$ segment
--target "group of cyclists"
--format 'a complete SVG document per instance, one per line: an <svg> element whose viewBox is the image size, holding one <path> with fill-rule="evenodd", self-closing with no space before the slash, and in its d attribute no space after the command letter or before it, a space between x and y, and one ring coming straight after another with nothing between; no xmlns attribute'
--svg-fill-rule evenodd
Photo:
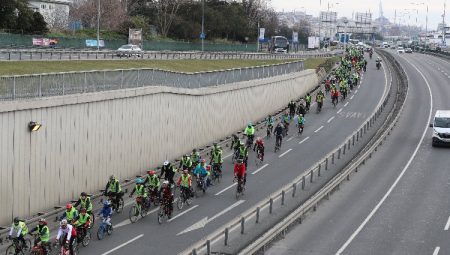
<svg viewBox="0 0 450 255"><path fill-rule="evenodd" d="M168 219L172 217L174 197L174 188L177 187L189 197L194 197L194 185L204 192L214 184L214 180L222 177L223 149L215 142L210 153L209 165L196 149L192 149L192 153L183 155L177 167L167 160L163 163L159 174L154 170L148 170L146 176L137 178L129 197L136 196L142 198L143 206L150 207L151 203L157 201L160 206L165 206L168 210ZM349 91L357 85L362 73L366 71L367 62L364 58L364 52L355 48L348 48L346 53L342 58L339 64L324 81L315 96L315 101L317 105L317 113L321 111L326 94L330 94L333 105L338 104L340 93L344 101ZM93 210L93 206L90 196L83 192L74 204L70 203L66 205L66 209L59 219L60 225L55 242L67 245L73 255L74 247L79 240L93 224L95 217ZM247 175L246 171L248 167L249 150L255 151L257 160L264 161L265 146L263 138L258 137L254 140L256 128L252 123L248 123L243 133L247 140L243 142L235 133L232 137L231 146L234 166L233 173L234 177L233 181L237 181L241 189L245 189ZM281 116L279 121L275 126L275 117L270 115L265 119L266 133L266 140L275 135L275 151L280 149L283 138L288 135L289 125L293 122L297 126L299 135L303 132L305 121L305 115L309 112L312 101L312 95L308 93L297 102L290 101L286 110ZM51 250L50 239L50 230L46 219L40 219L37 226L29 231L25 221L15 217L9 235L10 240L14 238L21 243L25 250L30 248L25 240L25 235L30 234L35 236L35 245L39 244L45 253ZM103 195L108 198L103 202L103 207L98 215L102 221L112 228L111 220L112 212L118 211L123 204L124 193L119 180L112 174L105 187ZM175 175L180 172L178 180L174 181ZM322 90L322 85L325 89L325 93Z"/></svg>

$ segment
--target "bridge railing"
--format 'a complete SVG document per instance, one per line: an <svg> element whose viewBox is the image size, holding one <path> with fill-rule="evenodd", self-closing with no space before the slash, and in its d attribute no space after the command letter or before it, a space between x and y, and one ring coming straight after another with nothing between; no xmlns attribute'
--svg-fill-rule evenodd
<svg viewBox="0 0 450 255"><path fill-rule="evenodd" d="M149 86L167 86L181 88L198 88L232 83L265 78L302 71L304 70L304 61L295 61L293 62L263 66L212 71L191 73L183 73L154 69L131 69L57 73L15 76L4 76L0 77L0 100L14 100L35 98L57 96L80 93L84 93L104 91Z"/></svg>

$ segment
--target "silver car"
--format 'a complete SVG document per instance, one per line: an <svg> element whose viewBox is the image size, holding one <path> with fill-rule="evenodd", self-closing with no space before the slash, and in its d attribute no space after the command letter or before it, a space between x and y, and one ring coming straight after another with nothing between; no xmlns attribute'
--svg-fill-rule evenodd
<svg viewBox="0 0 450 255"><path fill-rule="evenodd" d="M131 44L125 44L127 45L123 45L117 50L117 54L116 55L120 57L128 57L135 56L140 57L142 53L142 49L139 46Z"/></svg>

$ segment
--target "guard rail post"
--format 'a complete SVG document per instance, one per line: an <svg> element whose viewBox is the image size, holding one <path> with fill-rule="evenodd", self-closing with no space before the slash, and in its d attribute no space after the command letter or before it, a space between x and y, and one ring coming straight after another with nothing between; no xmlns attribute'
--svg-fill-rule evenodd
<svg viewBox="0 0 450 255"><path fill-rule="evenodd" d="M350 150L351 146L350 148L351 144L351 139L350 138L348 139L347 148L348 146L347 150Z"/></svg>
<svg viewBox="0 0 450 255"><path fill-rule="evenodd" d="M192 255L197 255L197 254L195 247L192 251Z"/></svg>
<svg viewBox="0 0 450 255"><path fill-rule="evenodd" d="M226 229L225 227L224 238L224 245L227 246L228 244L229 231L228 226Z"/></svg>
<svg viewBox="0 0 450 255"><path fill-rule="evenodd" d="M256 209L256 223L259 223L260 213L260 209L259 205Z"/></svg>
<svg viewBox="0 0 450 255"><path fill-rule="evenodd" d="M16 78L14 75L13 80L13 95L12 96L14 101L16 97Z"/></svg>
<svg viewBox="0 0 450 255"><path fill-rule="evenodd" d="M325 170L328 170L328 162L329 160L328 155L325 161Z"/></svg>
<svg viewBox="0 0 450 255"><path fill-rule="evenodd" d="M11 60L11 52L8 52L8 60Z"/></svg>
<svg viewBox="0 0 450 255"><path fill-rule="evenodd" d="M335 152L333 152L332 155L332 164L335 164Z"/></svg>
<svg viewBox="0 0 450 255"><path fill-rule="evenodd" d="M207 255L210 255L211 253L211 247L210 240L208 240L206 241L207 251Z"/></svg>
<svg viewBox="0 0 450 255"><path fill-rule="evenodd" d="M65 93L65 73L62 73L62 95L66 94Z"/></svg>
<svg viewBox="0 0 450 255"><path fill-rule="evenodd" d="M43 75L39 74L39 96L37 97L42 97L42 76Z"/></svg>
<svg viewBox="0 0 450 255"><path fill-rule="evenodd" d="M269 203L269 213L272 214L273 208L273 198L270 198Z"/></svg>
<svg viewBox="0 0 450 255"><path fill-rule="evenodd" d="M245 218L243 217L241 217L241 234L244 234L245 228Z"/></svg>
<svg viewBox="0 0 450 255"><path fill-rule="evenodd" d="M313 181L314 170L313 168L310 172L310 183L314 182Z"/></svg>
<svg viewBox="0 0 450 255"><path fill-rule="evenodd" d="M293 183L292 188L293 188L292 197L295 197L296 193L297 183Z"/></svg>
<svg viewBox="0 0 450 255"><path fill-rule="evenodd" d="M283 189L281 195L282 196L281 203L282 207L284 205L285 199L285 192Z"/></svg>
<svg viewBox="0 0 450 255"><path fill-rule="evenodd" d="M346 147L347 147L344 143L343 150L343 155L345 155L346 151Z"/></svg>
<svg viewBox="0 0 450 255"><path fill-rule="evenodd" d="M338 159L342 158L341 157L341 148L339 148L338 153Z"/></svg>
<svg viewBox="0 0 450 255"><path fill-rule="evenodd" d="M318 168L318 177L322 176L321 175L321 163L319 163Z"/></svg>
<svg viewBox="0 0 450 255"><path fill-rule="evenodd" d="M306 182L306 178L304 175L302 178L302 190L306 189L305 188Z"/></svg>

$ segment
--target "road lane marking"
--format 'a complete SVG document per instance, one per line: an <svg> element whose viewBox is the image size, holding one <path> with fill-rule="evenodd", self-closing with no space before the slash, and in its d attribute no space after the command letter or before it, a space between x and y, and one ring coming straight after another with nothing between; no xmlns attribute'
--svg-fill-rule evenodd
<svg viewBox="0 0 450 255"><path fill-rule="evenodd" d="M233 183L233 184L224 189L219 192L215 194L215 196L219 195L224 192L236 185L238 183Z"/></svg>
<svg viewBox="0 0 450 255"><path fill-rule="evenodd" d="M233 155L233 153L232 153L228 155L227 155L224 157L223 158L225 159Z"/></svg>
<svg viewBox="0 0 450 255"><path fill-rule="evenodd" d="M294 137L292 137L287 140L287 141L291 141Z"/></svg>
<svg viewBox="0 0 450 255"><path fill-rule="evenodd" d="M345 108L349 103L350 102L346 102L344 105Z"/></svg>
<svg viewBox="0 0 450 255"><path fill-rule="evenodd" d="M310 138L311 137L307 137L305 138L301 141L298 143L301 144Z"/></svg>
<svg viewBox="0 0 450 255"><path fill-rule="evenodd" d="M351 101L354 97L354 96L353 94L350 98Z"/></svg>
<svg viewBox="0 0 450 255"><path fill-rule="evenodd" d="M440 251L440 247L436 247L433 253L433 255L438 255L439 251Z"/></svg>
<svg viewBox="0 0 450 255"><path fill-rule="evenodd" d="M116 228L116 229L120 227L124 227L123 226L131 224L131 221L128 219L127 219L115 225L114 224L114 228ZM146 215L148 215L154 213L159 210L159 207L157 207L147 213ZM178 200L176 199L173 201L175 202Z"/></svg>
<svg viewBox="0 0 450 255"><path fill-rule="evenodd" d="M286 151L280 155L279 156L280 159L282 157L291 151L293 150L291 149L289 149Z"/></svg>
<svg viewBox="0 0 450 255"><path fill-rule="evenodd" d="M194 209L198 207L198 205L196 205L178 214L172 218L166 221L170 222L183 215Z"/></svg>
<svg viewBox="0 0 450 255"><path fill-rule="evenodd" d="M341 111L342 113L343 108L342 108L337 111L338 115Z"/></svg>
<svg viewBox="0 0 450 255"><path fill-rule="evenodd" d="M422 72L413 64L409 60L403 59L407 62L421 75L427 86L429 92L430 100L430 106L428 120L426 123L425 128L419 141L413 153L405 166L402 170L400 174L395 181L382 198L361 224L337 252L336 255L342 254L347 247L365 226L368 222L378 210L387 198L392 192L406 172L409 167L414 159L423 141L428 130L429 123L430 123L433 111L433 97L430 84ZM408 80L409 80L408 74L407 76ZM409 95L407 93L406 97Z"/></svg>
<svg viewBox="0 0 450 255"><path fill-rule="evenodd" d="M315 129L314 133L315 133L319 132L324 126L319 127L316 131Z"/></svg>
<svg viewBox="0 0 450 255"><path fill-rule="evenodd" d="M127 245L143 237L144 235L145 234L140 234L142 235L139 235L132 239L116 247L111 250L104 253L101 255L107 255Z"/></svg>
<svg viewBox="0 0 450 255"><path fill-rule="evenodd" d="M255 171L251 173L253 175L257 173L269 165L269 164L266 163L266 164L261 167Z"/></svg>
<svg viewBox="0 0 450 255"><path fill-rule="evenodd" d="M358 90L355 90L354 94L357 94L358 92Z"/></svg>
<svg viewBox="0 0 450 255"><path fill-rule="evenodd" d="M329 123L336 117L335 116L331 117L330 119L328 119L327 123Z"/></svg>
<svg viewBox="0 0 450 255"><path fill-rule="evenodd" d="M444 230L447 231L449 230L450 226L450 215L445 226Z"/></svg>

